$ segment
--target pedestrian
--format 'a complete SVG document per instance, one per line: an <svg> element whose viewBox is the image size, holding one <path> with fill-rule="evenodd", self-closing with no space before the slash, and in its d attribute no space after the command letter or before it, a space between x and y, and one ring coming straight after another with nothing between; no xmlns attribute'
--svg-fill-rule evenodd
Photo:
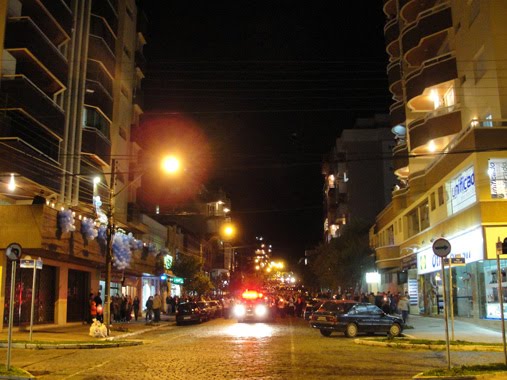
<svg viewBox="0 0 507 380"><path fill-rule="evenodd" d="M145 317L146 321L152 321L153 317L153 296L149 296L148 300L147 300L145 305L146 309L146 315Z"/></svg>
<svg viewBox="0 0 507 380"><path fill-rule="evenodd" d="M162 305L162 299L161 297L157 292L153 298L153 306L154 318L154 322L159 322L160 320L161 311Z"/></svg>
<svg viewBox="0 0 507 380"><path fill-rule="evenodd" d="M404 296L401 296L398 302L398 309L401 313L404 324L406 324L408 320L409 310L409 302L406 296L402 295Z"/></svg>
<svg viewBox="0 0 507 380"><path fill-rule="evenodd" d="M93 323L93 319L96 318L96 305L94 302L94 294L92 291L89 295L87 312L86 317L86 322L89 324ZM94 313L92 315L92 301L93 303L93 311Z"/></svg>
<svg viewBox="0 0 507 380"><path fill-rule="evenodd" d="M133 308L135 321L137 321L138 320L140 304L140 301L137 295L136 295L133 300L132 305Z"/></svg>
<svg viewBox="0 0 507 380"><path fill-rule="evenodd" d="M94 301L96 305L97 311L97 320L103 323L103 307L101 295L101 294L100 290L94 298Z"/></svg>

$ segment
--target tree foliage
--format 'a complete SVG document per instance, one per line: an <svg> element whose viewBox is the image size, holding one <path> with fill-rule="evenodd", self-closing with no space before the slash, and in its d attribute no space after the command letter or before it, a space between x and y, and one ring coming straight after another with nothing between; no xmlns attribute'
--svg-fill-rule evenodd
<svg viewBox="0 0 507 380"><path fill-rule="evenodd" d="M187 290L195 292L199 296L205 295L215 288L209 277L204 274L203 272L199 272L190 282L186 287Z"/></svg>
<svg viewBox="0 0 507 380"><path fill-rule="evenodd" d="M183 278L189 281L193 279L200 271L201 265L199 260L196 256L185 255L180 254L177 257L173 265L172 270L175 275Z"/></svg>
<svg viewBox="0 0 507 380"><path fill-rule="evenodd" d="M361 286L364 273L373 268L373 258L368 236L369 225L362 221L353 221L345 226L340 237L333 239L328 243L321 243L315 250L313 257L311 261L310 268L319 280L320 287L334 291L349 289L350 288L355 289Z"/></svg>

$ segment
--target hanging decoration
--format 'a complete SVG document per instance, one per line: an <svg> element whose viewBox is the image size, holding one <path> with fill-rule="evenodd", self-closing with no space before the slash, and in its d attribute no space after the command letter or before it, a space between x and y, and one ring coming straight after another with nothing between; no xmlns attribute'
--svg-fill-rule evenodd
<svg viewBox="0 0 507 380"><path fill-rule="evenodd" d="M70 232L74 232L76 228L75 226L75 222L74 217L72 210L68 209L66 210L62 210L58 212L58 226L61 231L65 233Z"/></svg>
<svg viewBox="0 0 507 380"><path fill-rule="evenodd" d="M93 240L98 236L98 232L93 219L87 218L86 217L82 219L81 224L81 232L84 238L88 239Z"/></svg>
<svg viewBox="0 0 507 380"><path fill-rule="evenodd" d="M132 250L138 250L142 249L143 245L142 241L135 239L132 233L125 234L125 231L119 230L113 235L112 242L113 255L114 257L113 264L115 268L119 270L123 270L129 267L132 257Z"/></svg>

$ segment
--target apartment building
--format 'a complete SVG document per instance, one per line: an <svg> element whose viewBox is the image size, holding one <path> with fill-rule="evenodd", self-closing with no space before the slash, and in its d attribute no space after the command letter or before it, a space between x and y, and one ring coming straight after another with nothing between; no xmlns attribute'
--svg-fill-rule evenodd
<svg viewBox="0 0 507 380"><path fill-rule="evenodd" d="M376 224L371 230L371 240L376 252L376 263L384 290L410 291L412 312L433 315L442 313L443 303L442 262L433 252L432 246L435 239L444 238L451 244L450 257L465 259L464 265L444 265L448 285L452 279L451 296L454 315L488 323L500 318L500 297L507 295L505 272L507 260L500 256L501 272L497 273L497 242L507 237L507 154L506 150L507 132L507 48L507 25L505 21L507 2L492 0L449 1L385 0L383 7L386 18L385 28L386 50L390 60L387 70L393 103L390 109L391 124L397 143L393 150L394 168L398 181L391 203L377 215ZM499 294L498 278L501 274L503 294Z"/></svg>
<svg viewBox="0 0 507 380"><path fill-rule="evenodd" d="M32 268L17 268L15 286L15 325L29 322L31 296L35 297L35 323L61 323L81 321L86 317L89 292L105 294L105 262L106 248L99 224L107 223L107 210L113 200L114 227L121 228L133 244L132 252L126 252L127 257L114 257L110 286L112 295L119 293L141 296L148 285L151 293L158 291L160 283L156 271L157 256L143 247L141 237L151 236L149 228L135 212L135 195L141 181L132 174L141 171L138 162L140 148L134 139L143 107L141 85L144 67L143 47L146 42L146 18L138 11L135 0L8 0L0 11L1 41L0 120L0 249L4 252L12 242L22 246L22 257L42 258L43 267L38 271L36 285L32 290ZM5 306L9 303L13 262L0 254L0 301ZM8 309L0 311L2 318L6 322ZM155 236L167 236L167 232L160 233L158 225Z"/></svg>
<svg viewBox="0 0 507 380"><path fill-rule="evenodd" d="M394 144L389 126L389 114L377 114L369 118L358 118L352 127L343 130L331 152L324 160L322 171L324 176L324 240L328 241L339 236L341 230L352 218L373 224L377 213L385 207L391 200L391 192L396 183L396 179L393 173L391 152Z"/></svg>

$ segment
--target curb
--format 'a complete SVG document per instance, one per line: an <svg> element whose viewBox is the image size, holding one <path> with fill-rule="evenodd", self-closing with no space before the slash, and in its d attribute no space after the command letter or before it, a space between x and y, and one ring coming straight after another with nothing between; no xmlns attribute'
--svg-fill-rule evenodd
<svg viewBox="0 0 507 380"><path fill-rule="evenodd" d="M421 373L420 373L411 378L413 379L434 380L496 380L506 379L506 372L495 372L491 373L482 374L474 375L470 375L448 376L425 376Z"/></svg>
<svg viewBox="0 0 507 380"><path fill-rule="evenodd" d="M355 339L354 343L363 345L388 347L406 349L423 349L434 350L438 351L446 349L446 345L434 344L420 344L387 342L382 342L370 340L362 339ZM480 345L450 345L450 350L455 351L476 351L503 352L503 347L498 346Z"/></svg>

